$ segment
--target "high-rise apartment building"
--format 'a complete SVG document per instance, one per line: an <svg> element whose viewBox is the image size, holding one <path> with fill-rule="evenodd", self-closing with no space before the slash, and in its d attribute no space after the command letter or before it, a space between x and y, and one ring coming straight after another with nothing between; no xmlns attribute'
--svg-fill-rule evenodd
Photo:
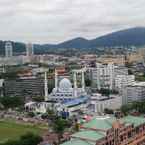
<svg viewBox="0 0 145 145"><path fill-rule="evenodd" d="M131 103L137 101L141 101L145 100L145 82L133 82L135 83L131 84L124 88L123 93L123 104L126 104Z"/></svg>
<svg viewBox="0 0 145 145"><path fill-rule="evenodd" d="M8 40L5 44L5 57L7 57L8 58L13 56L13 47L11 42L9 41Z"/></svg>
<svg viewBox="0 0 145 145"><path fill-rule="evenodd" d="M33 44L29 43L27 44L26 45L26 54L29 58L30 57L34 54L34 51Z"/></svg>
<svg viewBox="0 0 145 145"><path fill-rule="evenodd" d="M93 86L96 86L99 91L102 87L103 88L112 90L113 89L113 85L114 69L114 64L110 63L109 64L105 64L97 63L96 66L97 67L92 70L92 74Z"/></svg>

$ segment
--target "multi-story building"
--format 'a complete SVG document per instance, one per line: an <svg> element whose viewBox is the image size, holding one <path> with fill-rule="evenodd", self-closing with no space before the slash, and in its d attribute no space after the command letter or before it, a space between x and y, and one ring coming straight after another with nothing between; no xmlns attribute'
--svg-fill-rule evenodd
<svg viewBox="0 0 145 145"><path fill-rule="evenodd" d="M11 42L9 41L8 40L5 44L5 57L8 58L13 56L13 47Z"/></svg>
<svg viewBox="0 0 145 145"><path fill-rule="evenodd" d="M117 84L116 81L117 78L120 79L119 77L124 78L128 78L128 80L133 79L133 76L128 76L128 69L126 67L122 66L117 66L112 63L100 64L102 63L97 63L96 66L96 68L92 68L90 69L92 82L92 86L97 88L99 90L102 88L113 90L116 89L116 84L118 85L118 81Z"/></svg>
<svg viewBox="0 0 145 145"><path fill-rule="evenodd" d="M80 56L80 61L79 62L81 63L82 67L95 67L96 65L96 60L97 56L92 54L86 54L88 55L84 55Z"/></svg>
<svg viewBox="0 0 145 145"><path fill-rule="evenodd" d="M134 82L133 84L129 85L128 86L124 88L123 93L123 104L131 103L132 102L137 101L141 101L145 99L145 82Z"/></svg>
<svg viewBox="0 0 145 145"><path fill-rule="evenodd" d="M26 45L26 53L27 57L31 57L34 53L34 51L33 44L29 43L27 44Z"/></svg>
<svg viewBox="0 0 145 145"><path fill-rule="evenodd" d="M70 140L62 144L63 145L144 145L145 143L145 119L142 117L127 116L119 119L114 118L116 117L104 116L97 116L99 117L95 117L89 121L83 124L80 124L80 128L79 131L75 133L70 136Z"/></svg>
<svg viewBox="0 0 145 145"><path fill-rule="evenodd" d="M101 55L101 57L97 58L97 61L103 63L114 63L116 65L125 65L125 56L123 55Z"/></svg>
<svg viewBox="0 0 145 145"><path fill-rule="evenodd" d="M116 90L120 90L121 91L123 89L125 89L123 88L134 83L135 81L135 76L133 75L117 75L115 78L115 88Z"/></svg>
<svg viewBox="0 0 145 145"><path fill-rule="evenodd" d="M115 76L120 75L128 75L128 68L124 66L120 66L116 65L115 64L114 73Z"/></svg>
<svg viewBox="0 0 145 145"><path fill-rule="evenodd" d="M109 64L105 64L97 63L96 66L96 68L94 68L91 70L92 74L92 82L94 87L97 87L98 91L99 90L102 88L108 89L112 90L113 89L114 81L113 83L114 73L114 64L110 63Z"/></svg>
<svg viewBox="0 0 145 145"><path fill-rule="evenodd" d="M3 91L4 91L3 87L4 79L0 79L0 97L3 97Z"/></svg>
<svg viewBox="0 0 145 145"><path fill-rule="evenodd" d="M91 100L91 104L92 112L99 113L104 113L104 110L107 109L113 109L111 110L119 109L121 107L122 103L122 97L118 95L111 95L108 97L109 96L104 96L100 94L96 93L94 93L93 95L92 93Z"/></svg>
<svg viewBox="0 0 145 145"><path fill-rule="evenodd" d="M21 77L16 79L10 80L5 80L4 83L4 96L11 96L26 97L30 98L31 97L44 96L44 78L34 77L36 76L32 77L31 76L29 77Z"/></svg>
<svg viewBox="0 0 145 145"><path fill-rule="evenodd" d="M27 59L25 56L21 55L20 56L10 57L0 57L0 66L11 65L9 66L16 65L21 65L29 61Z"/></svg>

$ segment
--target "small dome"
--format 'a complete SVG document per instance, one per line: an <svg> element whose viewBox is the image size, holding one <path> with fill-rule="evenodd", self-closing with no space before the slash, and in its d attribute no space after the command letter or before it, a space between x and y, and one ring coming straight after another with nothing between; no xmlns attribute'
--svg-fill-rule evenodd
<svg viewBox="0 0 145 145"><path fill-rule="evenodd" d="M59 84L59 89L64 90L62 91L66 91L72 89L72 85L70 81L71 80L69 80L66 78L65 78L61 80Z"/></svg>

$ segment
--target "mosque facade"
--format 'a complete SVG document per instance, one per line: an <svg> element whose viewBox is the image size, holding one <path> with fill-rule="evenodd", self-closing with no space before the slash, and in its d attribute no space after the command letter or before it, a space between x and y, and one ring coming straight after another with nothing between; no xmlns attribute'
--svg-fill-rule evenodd
<svg viewBox="0 0 145 145"><path fill-rule="evenodd" d="M66 102L71 101L80 97L88 95L87 94L87 92L85 90L85 83L84 76L84 72L83 70L81 71L74 71L73 76L73 85L71 82L68 78L64 78L59 81L58 80L58 75L56 70L55 73L55 88L53 88L52 92L49 96L48 94L48 100L50 100L58 102ZM77 74L80 73L81 73L81 87L78 87L77 84Z"/></svg>

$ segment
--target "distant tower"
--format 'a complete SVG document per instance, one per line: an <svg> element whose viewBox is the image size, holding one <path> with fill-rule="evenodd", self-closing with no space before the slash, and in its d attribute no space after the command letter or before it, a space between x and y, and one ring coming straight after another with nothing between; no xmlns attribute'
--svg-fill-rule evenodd
<svg viewBox="0 0 145 145"><path fill-rule="evenodd" d="M44 89L45 97L45 101L49 100L48 99L48 82L47 75L47 71L45 71L44 78Z"/></svg>
<svg viewBox="0 0 145 145"><path fill-rule="evenodd" d="M5 44L5 57L8 57L6 58L11 57L13 56L13 47L11 42L9 41L8 40Z"/></svg>
<svg viewBox="0 0 145 145"><path fill-rule="evenodd" d="M29 57L33 56L34 52L33 44L29 43L27 44L26 45L26 55Z"/></svg>

